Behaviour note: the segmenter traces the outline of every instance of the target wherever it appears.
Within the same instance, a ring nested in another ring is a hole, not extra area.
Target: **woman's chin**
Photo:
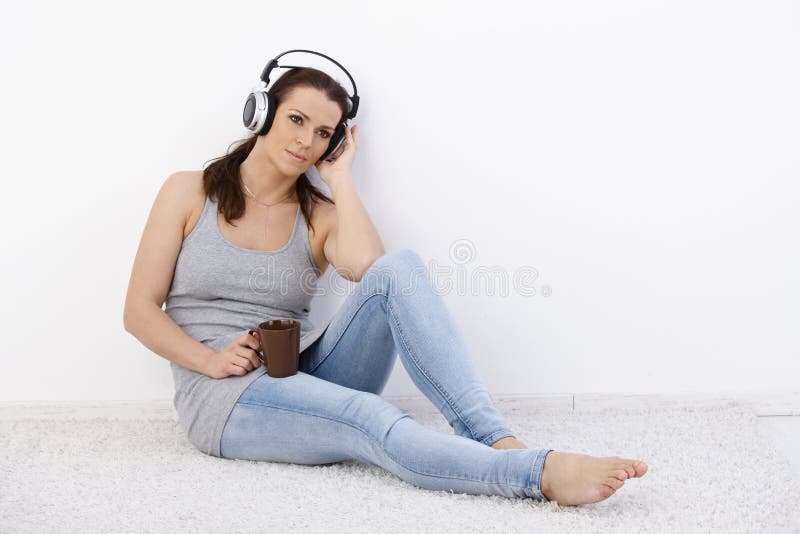
[[[290,174],[298,175],[308,170],[313,165],[307,160],[301,162],[290,159],[281,162],[281,168],[285,173]]]
[[[278,167],[282,173],[286,176],[294,176],[296,177],[306,171],[309,166],[304,164],[303,165],[295,164],[291,162],[281,162]]]
[[[307,172],[311,165],[302,164],[304,165],[288,166],[287,167],[286,171],[288,175],[298,176],[301,174]]]

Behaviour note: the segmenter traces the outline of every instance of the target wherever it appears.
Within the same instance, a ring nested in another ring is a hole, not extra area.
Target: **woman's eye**
[[[303,120],[301,116],[293,114],[294,115],[290,115],[290,120],[291,120],[297,124],[301,124]],[[319,132],[325,135],[321,136],[325,139],[329,138],[331,134],[324,130],[322,130]],[[296,120],[294,119],[297,119],[301,122],[295,121]]]

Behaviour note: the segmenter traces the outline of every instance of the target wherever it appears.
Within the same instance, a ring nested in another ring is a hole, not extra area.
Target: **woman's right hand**
[[[257,351],[260,345],[259,340],[253,335],[246,333],[230,342],[222,351],[216,352],[209,357],[204,374],[212,378],[219,379],[233,375],[242,376],[260,366],[262,362]]]

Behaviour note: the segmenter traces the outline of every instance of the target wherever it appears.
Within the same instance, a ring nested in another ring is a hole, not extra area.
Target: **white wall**
[[[168,364],[122,329],[122,310],[131,266],[149,209],[164,178],[176,170],[198,169],[247,133],[241,124],[242,103],[267,61],[283,50],[306,47],[331,55],[351,70],[361,93],[359,150],[354,172],[359,191],[389,250],[411,248],[440,267],[459,268],[450,248],[471,247],[471,261],[461,266],[469,279],[481,266],[498,268],[509,275],[526,266],[538,270],[535,296],[452,290],[442,294],[467,339],[486,384],[493,393],[797,391],[800,372],[798,215],[800,48],[798,7],[793,2],[615,2],[498,2],[471,6],[462,2],[305,2],[145,3],[31,2],[5,10],[2,25],[3,256],[2,355],[0,362],[0,400],[171,399],[172,385]],[[399,362],[385,395],[419,395]],[[312,320],[336,310],[336,296],[313,301]],[[293,61],[305,61],[346,79],[313,57],[295,55]]]

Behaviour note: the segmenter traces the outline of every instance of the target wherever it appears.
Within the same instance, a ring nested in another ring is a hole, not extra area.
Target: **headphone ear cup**
[[[243,112],[243,122],[245,127],[259,135],[265,135],[269,130],[273,122],[277,105],[275,98],[272,94],[265,91],[256,91],[250,93],[247,98]]]
[[[254,121],[256,113],[257,107],[257,102],[256,97],[252,91],[248,95],[244,106],[242,120],[243,118],[243,125],[248,129],[252,130],[255,123]]]
[[[275,117],[277,106],[277,102],[274,96],[268,92],[263,92],[265,99],[265,108],[263,112],[266,116],[263,125],[256,134],[258,135],[266,135],[271,127]]]
[[[345,137],[345,124],[341,124],[336,127],[334,131],[329,142],[328,148],[324,154],[320,158],[320,160],[324,160],[331,154],[336,151],[343,142]]]

